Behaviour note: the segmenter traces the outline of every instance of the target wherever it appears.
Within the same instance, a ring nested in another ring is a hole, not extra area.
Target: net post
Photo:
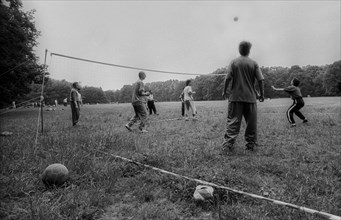
[[[41,99],[40,104],[41,118],[41,133],[43,133],[43,101],[42,100],[44,99]]]
[[[41,133],[43,134],[44,129],[43,126],[43,104],[44,96],[43,98],[44,86],[45,79],[46,65],[46,59],[48,50],[46,48],[45,50],[44,66],[43,75],[43,79],[41,93],[40,107],[41,115]]]

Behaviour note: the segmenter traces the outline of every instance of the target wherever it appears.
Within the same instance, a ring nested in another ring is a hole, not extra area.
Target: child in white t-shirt
[[[186,121],[190,119],[188,118],[189,112],[190,108],[193,116],[193,120],[196,120],[196,109],[194,104],[194,100],[192,95],[196,93],[192,90],[192,89],[190,85],[191,84],[191,80],[187,80],[186,82],[186,86],[183,91],[183,93],[182,91],[184,99],[185,107],[185,119]]]

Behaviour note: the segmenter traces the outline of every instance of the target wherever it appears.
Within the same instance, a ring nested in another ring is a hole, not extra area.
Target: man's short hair
[[[293,85],[296,86],[297,86],[301,83],[300,82],[297,78],[293,78],[292,82],[293,80]]]
[[[186,80],[186,86],[188,86],[191,82],[191,80]]]
[[[78,87],[78,82],[74,82],[72,85],[72,87],[78,89],[79,85]]]
[[[241,43],[240,41],[239,48],[239,52],[242,56],[246,56],[249,55],[251,47],[252,47],[252,44],[250,42],[246,41],[242,41]]]
[[[140,79],[141,78],[146,76],[145,72],[141,71],[140,71],[138,75]]]

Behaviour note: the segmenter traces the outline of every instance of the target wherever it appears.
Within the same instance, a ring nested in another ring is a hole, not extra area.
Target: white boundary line
[[[107,153],[103,151],[96,150],[97,152],[110,156],[132,163],[142,166],[170,175],[185,179],[196,182],[202,184],[222,189],[239,194],[245,195],[256,199],[259,199],[274,203],[275,204],[284,206],[292,208],[301,211],[311,214],[315,215],[331,220],[341,220],[341,217],[335,215],[320,211],[297,205],[276,200],[261,196],[254,194],[241,191],[237,190],[227,187],[219,185],[209,182],[198,179],[193,178],[178,174],[158,168],[148,165],[120,156],[108,153]]]

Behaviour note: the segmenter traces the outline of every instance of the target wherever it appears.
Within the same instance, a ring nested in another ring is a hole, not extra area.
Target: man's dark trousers
[[[253,146],[257,145],[257,103],[237,102],[228,102],[228,112],[226,126],[226,132],[224,138],[224,144],[234,144],[239,133],[242,120],[242,117],[244,117],[246,122],[245,139],[248,144],[252,144]]]
[[[76,125],[78,122],[80,115],[80,110],[78,104],[73,103],[75,102],[71,102],[70,105],[71,105],[72,115],[72,121],[73,125]],[[77,107],[75,106],[77,105]]]

